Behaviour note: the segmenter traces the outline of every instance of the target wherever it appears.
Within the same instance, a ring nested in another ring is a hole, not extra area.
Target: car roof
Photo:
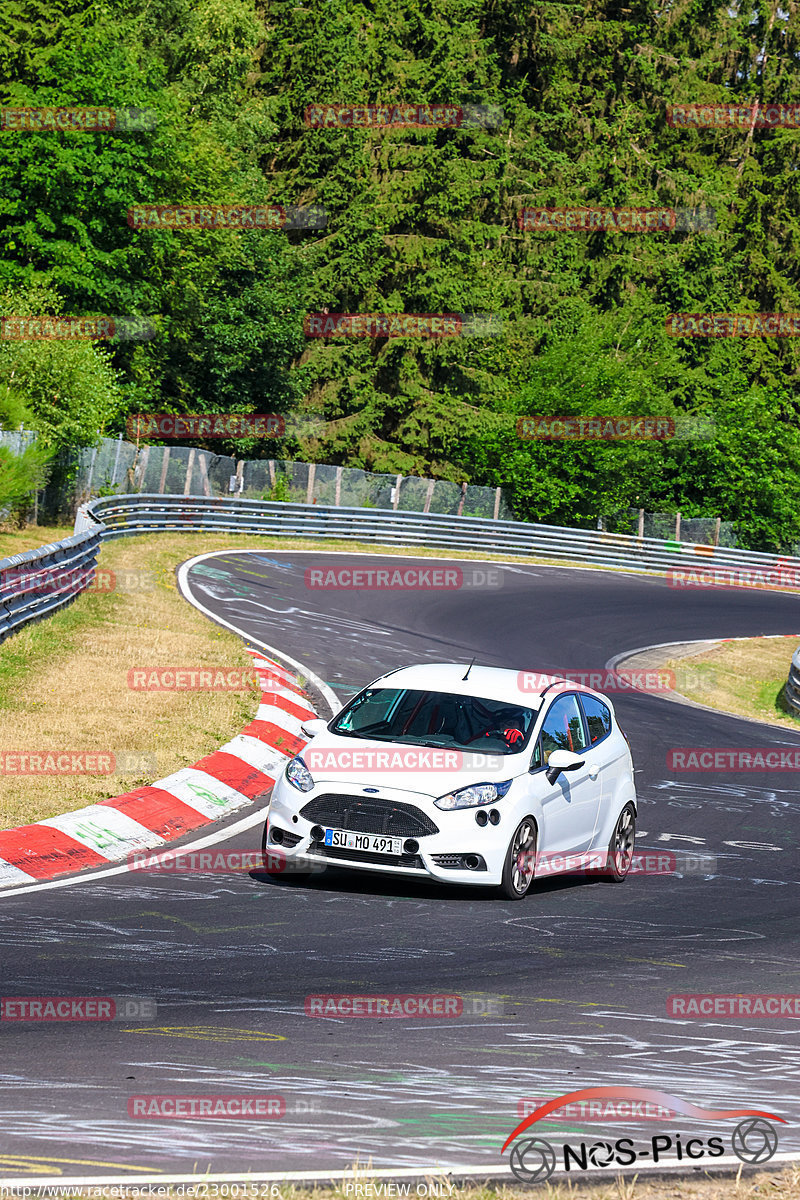
[[[428,663],[409,666],[390,672],[376,680],[375,684],[419,690],[431,690],[514,703],[536,709],[540,707],[542,694],[551,684],[564,683],[563,677],[534,671],[518,671],[513,669],[475,665],[470,668],[467,680],[463,679],[468,663]],[[600,695],[584,685],[567,681],[567,689]]]

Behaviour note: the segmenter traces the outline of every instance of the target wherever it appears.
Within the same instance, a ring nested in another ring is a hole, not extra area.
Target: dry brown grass
[[[800,718],[795,718],[784,709],[781,700],[783,686],[786,682],[792,655],[798,644],[797,634],[786,637],[762,638],[725,642],[700,654],[669,661],[664,666],[675,670],[677,691],[691,700],[733,714],[749,717],[766,723],[799,730]]]
[[[73,527],[29,525],[21,529],[0,525],[0,559],[5,558],[26,551],[35,549],[47,543],[64,539],[72,535]]]
[[[118,573],[149,568],[154,575],[145,591],[90,592],[47,620],[28,627],[0,646],[1,714],[0,751],[134,754],[133,773],[58,776],[0,775],[0,829],[31,822],[126,792],[191,764],[234,736],[254,715],[261,696],[254,682],[246,691],[134,691],[127,685],[130,668],[200,667],[251,672],[252,661],[239,638],[213,624],[178,596],[174,578],[175,564],[199,549],[216,547],[220,540],[205,536],[201,547],[188,544],[198,539],[163,536],[159,538],[120,539],[103,547],[100,566]]]

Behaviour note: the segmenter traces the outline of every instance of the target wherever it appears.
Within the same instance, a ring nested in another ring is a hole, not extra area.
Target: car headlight
[[[449,793],[435,800],[434,804],[441,809],[448,810],[467,808],[490,804],[496,800],[506,795],[511,785],[511,780],[500,783],[483,783],[472,785],[454,792]]]
[[[309,792],[314,788],[315,784],[312,776],[303,760],[300,756],[296,756],[288,762],[285,773],[286,778],[290,784],[302,792]]]

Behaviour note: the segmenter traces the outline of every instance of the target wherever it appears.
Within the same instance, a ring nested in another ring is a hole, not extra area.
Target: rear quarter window
[[[611,712],[607,706],[597,698],[590,695],[582,694],[580,698],[588,729],[590,745],[594,745],[603,740],[611,732],[612,726]]]

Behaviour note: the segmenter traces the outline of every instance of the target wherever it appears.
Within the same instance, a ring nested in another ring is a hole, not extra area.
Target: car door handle
[[[599,774],[599,765],[593,764],[588,771],[589,778],[594,781],[596,780]]]

